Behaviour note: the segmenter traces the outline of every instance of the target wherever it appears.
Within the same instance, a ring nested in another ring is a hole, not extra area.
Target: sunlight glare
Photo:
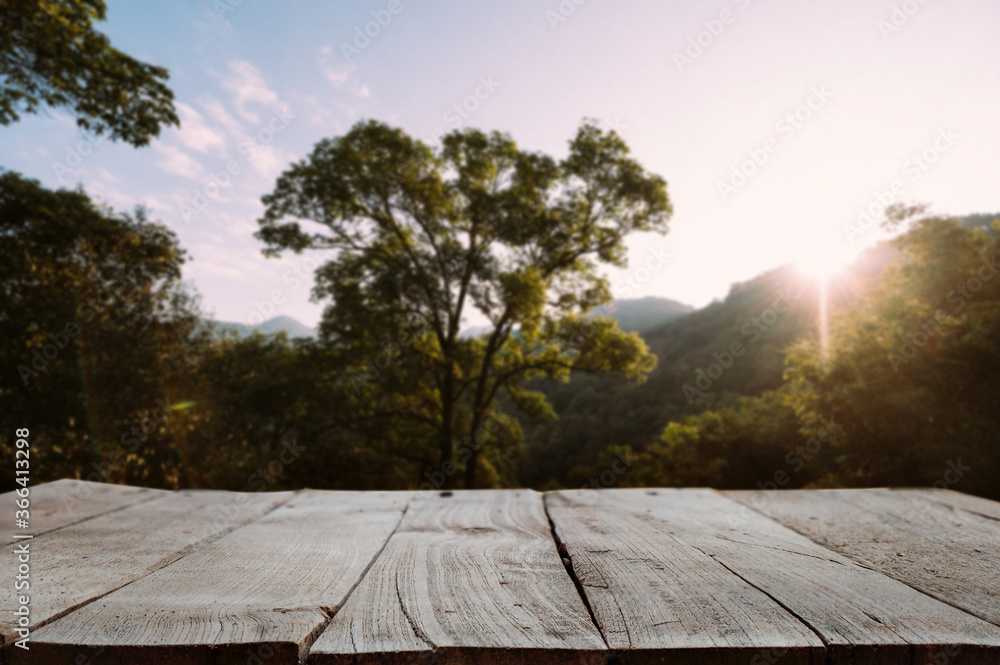
[[[828,251],[819,250],[810,252],[798,259],[795,263],[795,268],[801,273],[825,281],[834,276],[845,268],[849,261],[847,258]]]

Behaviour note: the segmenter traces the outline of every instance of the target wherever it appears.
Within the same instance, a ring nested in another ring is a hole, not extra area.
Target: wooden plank
[[[433,661],[439,665],[495,664],[538,665],[603,662],[607,650],[558,554],[539,494],[528,490],[488,491],[419,494],[412,502],[401,524],[368,574],[309,651],[308,663],[396,664]]]
[[[219,535],[259,517],[291,497],[291,493],[244,494],[213,491],[180,491],[69,526],[28,541],[30,549],[30,592],[31,628],[37,629],[80,606],[144,576],[176,560],[201,541]],[[6,645],[14,639],[17,622],[14,583],[14,569],[12,565],[3,567],[3,588],[0,592],[0,635]]]
[[[24,663],[43,661],[72,663],[78,654],[98,651],[118,665],[177,662],[195,665],[222,662],[245,662],[253,655],[271,665],[298,665],[301,655],[353,589],[399,523],[411,493],[305,491],[262,518],[188,554],[184,558],[102,598],[42,628],[35,634],[30,656],[23,655]]]
[[[168,494],[167,491],[69,479],[65,479],[29,487],[29,528],[23,532],[36,536],[135,504]],[[0,495],[0,505],[13,507],[17,497],[13,491]],[[7,533],[5,545],[18,541]]]
[[[990,500],[950,490],[936,489],[893,489],[892,491],[912,498],[915,502],[931,501],[947,506],[955,510],[961,510],[994,520],[1000,521],[1000,502]]]
[[[833,662],[907,664],[939,657],[943,645],[961,645],[962,663],[995,663],[1000,657],[1000,629],[869,568],[865,568],[758,513],[748,509],[711,490],[603,490],[597,501],[606,502],[622,515],[641,520],[649,530],[657,530],[703,552],[770,597],[809,626],[822,638]]]
[[[546,505],[557,536],[572,560],[572,569],[585,592],[597,622],[611,650],[631,651],[629,662],[695,662],[707,665],[746,664],[756,655],[781,654],[781,662],[788,665],[823,661],[825,645],[809,627],[769,597],[701,550],[683,541],[677,534],[650,527],[648,521],[626,509],[607,492],[568,491],[545,495]],[[711,494],[694,493],[689,500],[717,502]]]
[[[947,504],[985,510],[972,496],[965,501],[946,495],[958,493],[885,490],[840,490],[812,491],[797,491],[732,493],[733,497],[852,560],[879,571],[994,624],[1000,624],[1000,522]]]

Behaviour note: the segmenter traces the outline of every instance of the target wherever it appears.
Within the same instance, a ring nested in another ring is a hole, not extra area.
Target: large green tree
[[[93,23],[106,19],[106,6],[102,0],[4,0],[0,5],[0,125],[8,125],[18,120],[23,113],[37,113],[42,105],[70,108],[81,128],[138,146],[146,145],[164,126],[180,124],[173,106],[173,94],[164,82],[168,77],[166,69],[139,61],[113,47],[107,37],[94,29]]]
[[[171,487],[177,483],[175,452],[169,442],[170,406],[178,402],[165,386],[172,374],[182,374],[182,366],[171,370],[171,359],[181,355],[197,323],[189,297],[178,287],[184,255],[171,232],[146,218],[141,209],[136,215],[121,215],[95,204],[82,191],[50,190],[10,172],[0,171],[0,320],[0,444],[13,458],[11,432],[24,426],[31,429],[33,467],[45,478],[77,477]]]
[[[484,459],[495,474],[509,456],[490,453],[510,444],[511,428],[500,425],[511,420],[495,413],[498,395],[504,390],[521,409],[536,417],[555,417],[541,393],[524,389],[524,381],[541,376],[566,380],[571,370],[618,371],[639,379],[656,364],[638,335],[622,333],[612,319],[581,316],[611,299],[608,284],[599,271],[600,264],[625,265],[625,236],[636,231],[665,232],[671,209],[663,179],[642,169],[618,135],[585,122],[569,144],[569,154],[562,160],[520,149],[508,135],[468,130],[445,135],[440,146],[430,146],[382,123],[361,122],[343,137],[321,141],[306,159],[289,167],[264,201],[266,208],[258,235],[266,244],[265,252],[320,250],[333,257],[317,271],[316,297],[332,300],[322,322],[323,338],[350,358],[355,370],[341,379],[354,390],[357,412],[382,427],[388,451],[431,461],[436,453],[438,467],[426,476],[435,485],[449,486],[453,475],[464,469],[466,487],[477,486],[476,470]],[[485,332],[475,336],[461,336],[462,326],[486,321]]]

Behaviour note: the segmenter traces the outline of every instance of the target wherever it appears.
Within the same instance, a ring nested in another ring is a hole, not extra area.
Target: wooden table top
[[[4,663],[326,664],[549,665],[653,664],[1000,663],[1000,504],[945,490],[859,490],[718,492],[706,489],[614,489],[539,493],[528,490],[429,492],[280,492],[163,491],[66,480],[31,488],[30,528],[8,534],[0,622]],[[27,551],[30,589],[15,591],[18,552]],[[28,651],[17,646],[24,594],[27,598]],[[6,494],[3,504],[14,510],[14,495]]]

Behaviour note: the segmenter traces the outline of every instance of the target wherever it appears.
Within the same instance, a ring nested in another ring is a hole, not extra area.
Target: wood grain
[[[547,494],[546,504],[557,535],[572,558],[572,568],[586,594],[598,624],[611,650],[631,651],[629,662],[685,662],[684,655],[694,662],[709,665],[748,663],[755,655],[780,653],[782,664],[821,662],[825,651],[823,643],[809,627],[760,590],[752,586],[703,551],[687,543],[676,534],[655,528],[604,492],[573,491]],[[696,494],[690,500],[717,502],[712,494]]]
[[[292,497],[291,493],[244,494],[209,491],[183,491],[164,495],[158,498],[68,526],[29,541],[31,573],[30,588],[31,626],[35,630],[82,605],[140,578],[176,560],[197,544],[255,519]],[[0,634],[5,645],[11,642],[17,622],[12,566],[4,565],[3,588],[0,592]]]
[[[822,638],[834,662],[879,663],[910,663],[914,657],[919,662],[936,656],[941,645],[961,645],[963,663],[996,663],[1000,657],[1000,628],[936,600],[878,572],[859,565],[793,531],[710,490],[606,490],[599,493],[598,501],[624,516],[640,519],[651,531],[655,529],[703,552],[794,614]]]
[[[956,510],[961,510],[994,520],[1000,521],[1000,502],[990,500],[950,490],[928,489],[893,489],[892,492],[909,497],[918,502],[930,501],[944,505]]]
[[[805,490],[769,493],[751,492],[732,494],[733,498],[753,507],[824,546],[990,622],[1000,625],[1000,521],[982,516],[992,508],[991,502],[950,492],[882,490],[842,490],[814,491]]]
[[[400,521],[411,494],[404,493],[305,491],[260,519],[186,555],[182,559],[104,597],[37,631],[31,656],[69,663],[83,649],[100,650],[119,665],[165,662],[159,648],[166,647],[176,663],[202,664],[245,661],[251,653],[273,665],[298,665],[301,655],[361,578]]]
[[[69,479],[65,479],[29,487],[30,528],[24,532],[37,536],[104,514],[158,497],[168,495],[167,491]],[[12,515],[16,492],[8,492],[0,495],[0,505],[10,508]],[[5,544],[17,542],[7,533]]]
[[[556,550],[540,495],[529,490],[505,491],[457,491],[448,496],[425,492],[414,499],[396,533],[367,575],[310,650],[308,663],[390,663],[434,662],[438,665],[531,665],[603,663],[608,651]]]

